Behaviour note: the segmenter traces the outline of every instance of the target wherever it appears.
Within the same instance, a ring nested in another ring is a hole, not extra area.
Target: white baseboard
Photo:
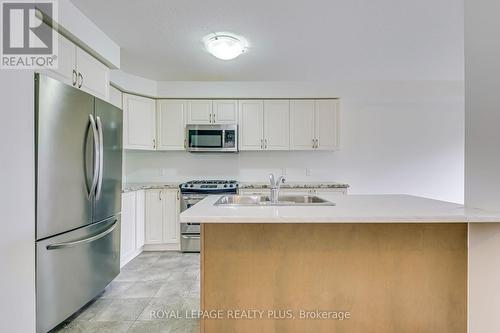
[[[169,244],[148,244],[144,245],[144,251],[180,251],[180,244],[178,243],[171,243]]]
[[[120,269],[133,259],[143,252],[144,247],[142,247],[137,249],[133,252],[132,252],[126,256],[120,258]]]

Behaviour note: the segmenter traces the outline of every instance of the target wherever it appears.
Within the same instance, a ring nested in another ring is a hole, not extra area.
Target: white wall
[[[465,39],[466,83],[466,105],[465,194],[465,203],[471,206],[500,211],[500,47],[500,41],[498,37],[500,4],[499,0],[466,0]],[[500,224],[479,224],[469,225],[469,333],[495,333],[500,331],[500,319],[498,315],[500,308]]]
[[[0,173],[2,189],[0,196],[1,227],[0,260],[0,332],[27,333],[35,331],[35,235],[34,168],[34,88],[33,73],[29,71],[2,70],[0,76],[0,113],[1,117],[0,144]]]
[[[158,82],[158,95],[165,97],[340,97],[342,117],[341,141],[342,149],[337,152],[243,152],[236,154],[192,154],[184,152],[145,152],[127,151],[126,156],[126,182],[139,182],[183,181],[195,178],[233,178],[243,181],[265,181],[269,172],[281,173],[284,168],[290,181],[335,181],[349,183],[352,187],[350,193],[405,193],[463,203],[463,162],[464,128],[463,81],[416,81],[412,82],[376,81],[358,82],[317,83],[281,82],[165,82]],[[311,171],[311,176],[306,176],[306,168]]]

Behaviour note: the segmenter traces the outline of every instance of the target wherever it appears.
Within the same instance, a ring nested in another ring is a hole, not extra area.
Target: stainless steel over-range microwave
[[[236,124],[212,125],[191,125],[187,124],[185,132],[186,138],[186,150],[192,152],[238,152],[238,139],[237,126]]]

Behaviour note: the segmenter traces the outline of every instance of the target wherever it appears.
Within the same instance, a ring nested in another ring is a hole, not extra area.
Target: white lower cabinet
[[[142,251],[144,244],[144,191],[130,191],[122,194],[121,230],[121,239],[120,248],[121,252],[120,261],[120,266],[123,266],[135,257]]]
[[[180,204],[179,191],[176,189],[156,189],[154,190],[146,190],[145,201],[145,244],[146,248],[160,250],[162,249],[169,250],[179,249],[179,238],[180,230],[179,220]]]

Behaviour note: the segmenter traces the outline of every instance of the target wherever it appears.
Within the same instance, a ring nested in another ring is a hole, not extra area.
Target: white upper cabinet
[[[76,65],[76,46],[70,41],[62,35],[58,34],[58,67],[55,69],[49,69],[45,70],[45,73],[69,85],[75,86],[77,78]]]
[[[315,100],[290,100],[290,149],[295,150],[312,150],[314,146],[314,137],[315,119],[314,115],[315,111]]]
[[[219,124],[233,124],[237,123],[238,117],[238,101],[234,100],[213,100],[213,108],[212,123]]]
[[[124,149],[131,149],[152,150],[156,150],[156,105],[155,100],[148,98],[127,94],[123,94],[123,120],[124,124],[123,128],[124,142]]]
[[[316,100],[315,109],[315,129],[316,149],[321,150],[334,150],[339,148],[339,129],[340,125],[339,100]]]
[[[290,102],[287,100],[266,100],[264,103],[264,149],[269,150],[289,150],[290,146],[289,139],[289,133],[290,125],[289,121],[290,107]]]
[[[81,89],[104,100],[109,100],[109,68],[80,48],[76,46],[76,60],[78,76],[77,79],[77,86]]]
[[[184,142],[185,138],[184,134],[186,119],[187,102],[184,100],[157,100],[157,150],[185,150]]]
[[[190,100],[187,102],[188,110],[188,124],[211,124],[213,115],[212,108],[212,100]]]
[[[234,100],[187,100],[187,124],[235,124],[238,120],[238,102]]]
[[[239,102],[239,134],[240,150],[289,150],[289,122],[290,102],[287,100],[245,100]]]
[[[263,149],[264,119],[264,105],[262,100],[239,100],[239,150],[259,150]]]
[[[58,69],[46,69],[41,72],[55,78],[67,84],[83,90],[95,96],[107,101],[109,100],[109,68],[85,51],[80,48],[62,35],[58,34]]]
[[[323,100],[295,100],[290,102],[290,148],[293,150],[334,150],[339,148],[339,100],[331,100],[325,99]]]

